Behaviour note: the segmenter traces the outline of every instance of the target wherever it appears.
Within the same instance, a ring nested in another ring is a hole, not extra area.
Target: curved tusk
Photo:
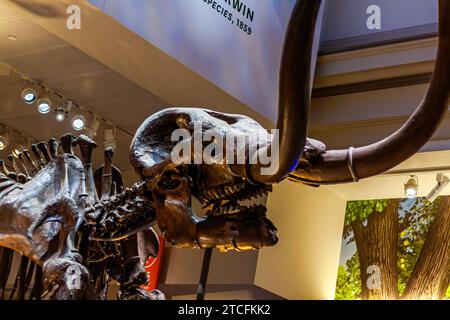
[[[277,127],[279,131],[279,154],[272,156],[277,156],[279,160],[278,168],[272,175],[263,175],[260,169],[265,167],[257,161],[252,161],[249,167],[248,175],[251,180],[261,183],[276,183],[286,178],[293,169],[297,167],[300,158],[305,146],[308,126],[312,84],[311,77],[312,54],[315,35],[316,23],[322,0],[302,0],[297,2],[290,19],[284,46],[280,73],[279,106]],[[267,149],[261,149],[259,154],[267,154]],[[258,154],[250,155],[254,160]]]
[[[430,85],[425,97],[417,109],[405,124],[393,134],[383,140],[367,146],[346,150],[332,150],[326,152],[312,162],[309,166],[299,167],[292,173],[292,179],[301,182],[314,185],[327,184],[335,184],[355,181],[382,173],[407,159],[417,152],[432,136],[447,112],[450,83],[450,0],[439,0],[439,44],[435,67]]]

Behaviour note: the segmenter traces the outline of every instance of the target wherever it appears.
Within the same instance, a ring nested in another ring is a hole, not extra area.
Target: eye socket
[[[167,190],[173,190],[179,187],[181,183],[181,181],[179,180],[167,180],[165,181],[161,181],[158,185],[159,187],[164,189]]]
[[[166,190],[173,190],[177,188],[181,185],[181,176],[174,172],[168,171],[166,172],[165,172],[158,184],[158,188],[159,187]]]

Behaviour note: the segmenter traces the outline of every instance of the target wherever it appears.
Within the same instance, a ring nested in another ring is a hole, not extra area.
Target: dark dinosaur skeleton
[[[151,226],[155,221],[168,240],[179,247],[198,248],[219,248],[223,250],[242,250],[274,245],[277,241],[276,228],[266,217],[266,207],[248,201],[270,192],[272,184],[287,179],[314,186],[357,181],[386,171],[414,154],[429,140],[445,115],[450,85],[450,0],[439,0],[439,45],[435,70],[427,93],[422,103],[404,126],[384,140],[367,146],[345,150],[327,150],[324,144],[306,137],[311,96],[311,66],[315,27],[321,1],[297,1],[288,26],[281,66],[278,136],[272,136],[257,123],[248,117],[192,108],[166,109],[150,117],[139,128],[131,145],[130,161],[141,179],[133,187],[124,189],[120,171],[112,165],[112,150],[105,150],[105,164],[94,173],[91,160],[95,143],[85,136],[77,138],[70,135],[33,146],[30,152],[25,151],[17,158],[8,157],[8,166],[1,162],[0,187],[0,244],[2,248],[0,260],[0,292],[3,297],[13,249],[23,255],[11,296],[23,299],[34,275],[34,284],[30,299],[105,299],[109,279],[114,279],[120,283],[120,299],[162,299],[161,292],[146,293],[138,287],[147,281],[142,265],[148,257],[157,254],[159,244]],[[170,138],[175,129],[183,129],[194,135],[197,127],[202,131],[215,130],[221,138],[233,135],[246,137],[244,164],[237,164],[231,159],[216,163],[177,164],[170,156],[177,142]],[[267,166],[257,155],[275,153],[274,142],[279,136],[278,169],[271,174],[261,174]],[[192,208],[191,197],[197,198],[206,210],[205,216],[198,216]],[[74,156],[74,145],[80,146],[80,157]],[[267,138],[262,142],[255,137],[262,134]],[[76,271],[76,281],[70,276]]]
[[[138,185],[124,190],[120,173],[112,164],[112,149],[105,150],[105,165],[93,173],[91,162],[92,153],[96,145],[93,141],[84,136],[77,138],[69,134],[61,138],[61,142],[51,139],[48,144],[42,143],[32,146],[34,157],[26,150],[19,154],[18,160],[8,156],[9,166],[1,160],[0,187],[0,243],[2,247],[0,270],[2,275],[0,282],[1,298],[5,298],[5,287],[11,263],[13,249],[22,255],[21,261],[15,283],[8,298],[24,299],[32,278],[35,273],[34,289],[29,294],[29,299],[70,299],[105,298],[108,280],[113,278],[121,284],[120,299],[153,299],[163,297],[159,292],[147,293],[138,287],[148,281],[143,265],[149,256],[156,256],[159,244],[156,236],[148,222],[155,219],[154,209],[139,196]],[[76,145],[80,146],[81,161],[75,156],[72,148]],[[95,186],[94,175],[100,178]],[[57,154],[60,145],[64,153]],[[15,173],[7,168],[15,168]],[[96,186],[101,191],[98,196]],[[110,217],[115,219],[111,224]]]

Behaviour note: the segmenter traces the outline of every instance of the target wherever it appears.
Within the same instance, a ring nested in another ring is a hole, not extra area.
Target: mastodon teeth
[[[204,196],[206,200],[207,198],[207,201],[211,201],[212,199],[210,191],[205,191]]]

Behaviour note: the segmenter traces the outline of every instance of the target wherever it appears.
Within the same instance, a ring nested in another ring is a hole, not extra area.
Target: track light
[[[110,148],[111,148],[114,150],[118,149],[117,148],[116,129],[114,128],[108,128],[110,129],[105,129],[104,134],[104,145],[105,149]]]
[[[51,102],[49,101],[40,101],[38,104],[38,111],[42,114],[46,114],[50,112],[51,108]]]
[[[419,184],[418,186],[418,180],[417,176],[410,176],[410,177],[407,182],[404,186],[405,194],[406,197],[411,199],[417,197]]]
[[[92,139],[95,137],[100,126],[100,121],[94,116],[92,120],[86,127],[85,131],[85,135]]]
[[[435,201],[436,199],[448,184],[449,184],[450,180],[448,177],[442,174],[437,174],[436,179],[437,183],[436,185],[430,192],[427,196],[427,200],[431,202]]]
[[[1,135],[0,136],[0,151],[3,151],[8,146],[9,142],[7,138],[5,136]]]
[[[30,142],[28,138],[17,132],[14,133],[16,134],[10,134],[11,138],[11,141],[15,143],[12,146],[12,154],[15,158],[19,158],[19,156],[26,148],[26,146],[30,144]]]
[[[50,112],[52,108],[53,104],[51,97],[49,92],[45,92],[44,94],[40,95],[37,101],[37,108],[40,114],[46,114]]]
[[[55,110],[55,117],[58,122],[63,122],[65,120],[66,116],[66,112],[64,108],[65,107],[60,107]]]
[[[21,153],[25,148],[23,145],[18,145],[14,147],[12,151],[12,155],[16,158],[19,158],[19,156]]]
[[[21,97],[22,99],[25,103],[30,105],[34,103],[36,100],[38,96],[38,93],[35,87],[36,86],[31,83],[28,83],[23,89],[21,93]]]
[[[83,115],[78,115],[72,118],[72,126],[74,130],[79,131],[83,130],[84,129],[86,125],[86,121]]]
[[[6,149],[9,144],[10,132],[9,128],[7,126],[0,124],[0,151],[2,151]]]
[[[63,122],[69,114],[71,110],[73,105],[73,101],[69,101],[71,100],[64,102],[63,103],[63,104],[59,107],[55,109],[55,117],[58,122]]]
[[[27,104],[33,104],[36,102],[37,111],[41,114],[48,114],[53,110],[54,115],[57,122],[64,122],[71,112],[71,111],[74,106],[81,111],[85,110],[82,107],[67,99],[56,92],[51,91],[43,85],[38,84],[28,80],[21,93],[22,100]],[[89,123],[83,115],[75,115],[71,120],[72,128],[77,131],[85,130],[85,135],[91,138],[91,139],[95,137],[100,127],[100,120],[92,113],[92,119]],[[115,137],[115,128],[105,131],[105,143],[109,144],[111,147],[116,148],[117,143]],[[0,142],[0,148],[6,148],[6,142]]]
[[[73,101],[72,100],[68,100],[65,108],[67,114],[69,114],[72,109],[73,105]]]

